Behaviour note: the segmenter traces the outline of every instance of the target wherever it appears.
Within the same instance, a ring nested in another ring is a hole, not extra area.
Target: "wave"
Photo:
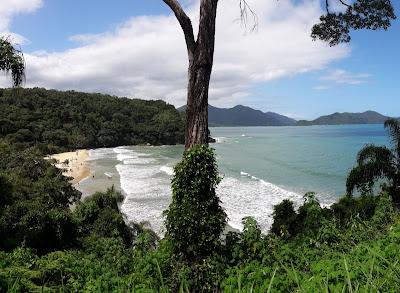
[[[223,143],[227,141],[229,139],[225,137],[212,137],[215,139],[215,143]]]
[[[139,164],[144,165],[152,163],[156,161],[155,159],[150,157],[150,154],[141,153],[131,150],[120,147],[118,147],[113,149],[114,152],[117,153],[117,160],[122,162],[127,165],[132,164]]]
[[[151,227],[157,234],[162,235],[163,233],[163,212],[169,205],[171,197],[171,192],[169,182],[170,181],[156,176],[159,172],[159,166],[153,165],[149,165],[117,164],[116,168],[120,176],[121,189],[127,194],[121,207],[121,211],[127,216],[128,221],[139,222],[144,221],[149,221]]]
[[[102,148],[98,149],[93,149],[89,150],[89,158],[86,160],[91,161],[93,161],[101,159],[104,159],[112,157],[116,153],[112,150],[114,149],[106,148]]]
[[[157,163],[157,159],[149,154],[141,153],[131,149],[118,148],[113,150],[117,153],[117,158],[120,163],[115,165],[120,177],[120,185],[126,196],[120,210],[127,216],[127,220],[135,222],[147,221],[151,224],[151,228],[159,235],[163,235],[163,211],[170,205],[171,197],[170,180],[156,175],[160,173],[161,165]],[[170,172],[167,166],[162,170]]]
[[[121,188],[127,196],[122,204],[121,209],[127,216],[128,220],[138,222],[145,220],[150,222],[153,230],[161,236],[164,230],[164,224],[163,211],[168,208],[171,201],[172,195],[170,183],[170,178],[173,174],[173,169],[167,165],[161,164],[157,158],[150,156],[142,157],[141,154],[133,150],[125,149],[118,149],[118,163],[116,168],[120,176]],[[222,206],[225,210],[229,218],[228,222],[231,227],[239,230],[243,230],[242,218],[250,216],[255,218],[259,224],[263,232],[267,232],[272,224],[272,220],[273,206],[279,203],[284,199],[290,199],[297,205],[301,204],[302,198],[300,194],[287,190],[250,174],[244,171],[240,171],[240,178],[228,177],[223,178],[217,189],[217,195],[220,197]],[[160,176],[160,171],[169,176]]]
[[[160,172],[161,171],[165,173],[170,176],[172,176],[176,173],[174,173],[174,169],[171,167],[167,166],[163,166],[160,168]]]
[[[242,219],[250,216],[256,219],[260,226],[263,232],[268,232],[272,224],[272,220],[273,206],[280,203],[284,199],[289,199],[298,204],[302,202],[302,197],[300,194],[286,190],[266,181],[250,175],[248,179],[246,178],[240,179],[229,177],[223,179],[217,189],[217,193],[227,214],[229,219],[228,223],[232,227],[239,230],[243,229]]]

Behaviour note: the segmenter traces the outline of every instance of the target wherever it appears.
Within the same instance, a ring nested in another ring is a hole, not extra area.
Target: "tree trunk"
[[[200,17],[198,38],[195,44],[194,51],[189,53],[188,86],[186,117],[185,150],[187,150],[195,145],[208,144],[208,96],[210,79],[212,70],[215,42],[215,29],[217,5],[218,0],[201,0]]]
[[[192,25],[190,19],[186,14],[177,0],[163,0],[173,11],[183,30],[187,47],[189,61],[188,78],[188,85],[186,115],[185,146],[185,151],[196,145],[208,144],[208,95],[210,79],[212,70],[215,41],[215,32],[216,16],[218,0],[201,0],[200,5],[200,12],[199,29],[197,41],[195,41]]]

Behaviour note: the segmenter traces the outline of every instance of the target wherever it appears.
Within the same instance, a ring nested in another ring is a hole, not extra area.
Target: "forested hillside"
[[[383,115],[374,111],[368,111],[361,113],[334,113],[330,115],[322,116],[316,119],[311,121],[301,120],[296,123],[300,126],[315,125],[333,125],[356,124],[383,124],[389,117]]]
[[[121,145],[150,144],[156,145],[165,144],[179,144],[184,142],[184,125],[180,115],[174,107],[162,101],[149,101],[134,99],[121,98],[100,94],[91,94],[72,91],[60,91],[35,88],[33,89],[0,89],[0,138],[4,138],[14,144],[23,148],[35,145],[46,152],[51,152],[84,148],[112,147]]]
[[[290,126],[294,125],[298,122],[291,118],[272,112],[264,112],[245,106],[241,105],[237,105],[232,108],[219,108],[209,105],[208,108],[208,119],[209,125],[214,127],[223,126]],[[186,106],[183,106],[177,109],[181,112],[186,112]]]

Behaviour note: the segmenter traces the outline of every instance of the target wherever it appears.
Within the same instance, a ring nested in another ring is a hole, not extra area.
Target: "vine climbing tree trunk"
[[[181,26],[184,33],[187,47],[189,63],[188,74],[188,85],[186,114],[185,151],[196,145],[208,144],[208,95],[210,79],[212,70],[215,42],[215,29],[217,8],[218,0],[201,0],[200,5],[200,11],[199,30],[197,40],[195,40],[191,20],[186,14],[177,0],[163,0],[173,11]]]

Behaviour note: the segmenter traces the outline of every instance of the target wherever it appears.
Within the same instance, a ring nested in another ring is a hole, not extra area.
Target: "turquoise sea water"
[[[350,168],[355,164],[356,154],[365,144],[371,143],[380,144],[389,144],[386,133],[382,125],[344,125],[340,126],[277,127],[229,127],[211,128],[211,134],[218,142],[212,145],[216,152],[220,172],[224,178],[218,188],[217,192],[228,215],[230,226],[241,229],[241,219],[246,216],[254,216],[264,231],[268,230],[271,224],[272,207],[286,198],[292,199],[296,204],[301,204],[303,193],[315,190],[322,204],[329,204],[344,193],[346,176]],[[162,233],[163,229],[162,211],[168,207],[171,199],[170,181],[173,174],[173,167],[182,156],[183,146],[166,146],[158,147],[129,146],[110,149],[99,149],[91,151],[90,161],[95,177],[80,183],[79,189],[88,194],[113,184],[122,190],[126,196],[122,208],[129,220],[136,221],[148,220],[157,232]],[[113,174],[112,180],[104,176],[105,172]]]
[[[302,193],[309,191],[314,191],[324,196],[335,197],[341,195],[345,192],[345,180],[350,168],[354,166],[357,152],[365,145],[369,143],[380,145],[389,143],[386,132],[382,125],[341,125],[339,126],[278,127],[212,128],[212,134],[224,142],[214,146],[219,156],[219,166],[224,172],[236,174],[244,171],[274,184]]]

